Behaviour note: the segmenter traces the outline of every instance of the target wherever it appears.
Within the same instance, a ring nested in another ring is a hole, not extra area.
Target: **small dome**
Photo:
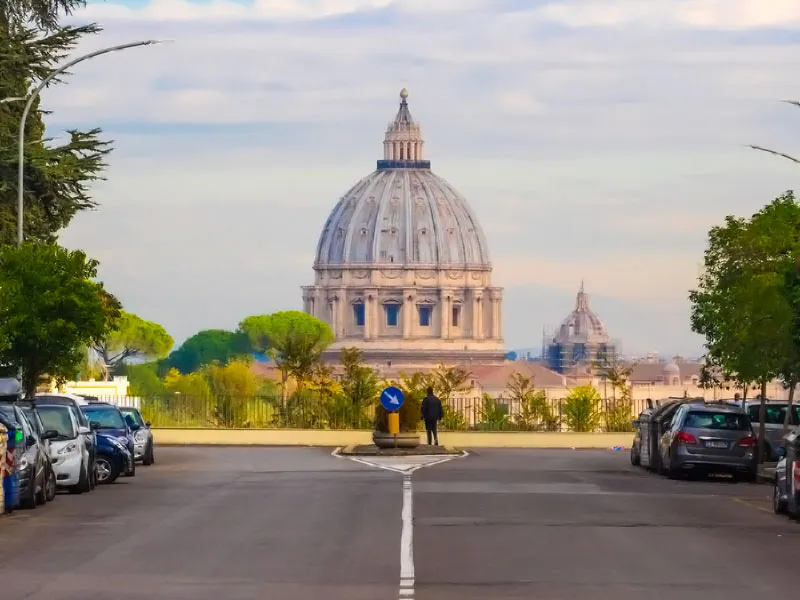
[[[577,343],[592,344],[608,344],[609,336],[601,319],[589,308],[588,297],[584,290],[583,283],[581,287],[577,295],[575,308],[559,327],[555,342],[562,344],[573,344]]]
[[[680,375],[680,368],[675,362],[671,362],[666,364],[664,368],[664,373],[669,374]]]

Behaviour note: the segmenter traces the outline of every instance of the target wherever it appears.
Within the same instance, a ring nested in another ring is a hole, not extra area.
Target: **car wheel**
[[[146,451],[145,455],[143,459],[143,465],[148,466],[154,464],[153,453],[153,447],[151,442]]]
[[[57,487],[56,476],[52,467],[48,471],[48,476],[46,482],[46,499],[48,502],[54,500],[56,496],[57,491]]]
[[[638,452],[634,452],[634,448],[631,448],[630,457],[631,464],[634,466],[639,466],[640,464],[640,458]]]
[[[97,456],[95,462],[95,468],[98,485],[109,484],[113,483],[119,477],[119,472],[111,460],[104,456]]]
[[[37,504],[37,494],[36,492],[37,482],[35,477],[30,484],[31,488],[28,494],[24,498],[20,497],[20,506],[24,509],[32,509],[36,508]]]
[[[778,484],[777,477],[773,483],[773,509],[775,514],[786,514],[787,510],[787,506],[785,501],[781,500],[780,496],[780,492]]]
[[[85,470],[82,466],[78,484],[71,487],[69,491],[73,494],[82,494],[88,491],[89,481],[89,476],[86,468]]]
[[[136,473],[136,465],[135,460],[133,463],[130,471],[125,473],[125,477],[135,477]]]
[[[43,505],[47,503],[47,487],[50,475],[49,476],[50,470],[46,467],[43,473],[42,478],[41,485],[39,489],[35,494],[35,500],[38,505]]]

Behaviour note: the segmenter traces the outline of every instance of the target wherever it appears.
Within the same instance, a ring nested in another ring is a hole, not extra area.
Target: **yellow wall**
[[[371,444],[371,431],[264,429],[160,429],[153,429],[156,444],[169,445],[222,445],[245,446],[256,445],[273,446],[317,446],[330,447]],[[466,448],[599,448],[605,449],[616,446],[630,447],[633,437],[632,433],[538,433],[516,432],[501,433],[481,432],[440,432],[440,442],[445,445]]]

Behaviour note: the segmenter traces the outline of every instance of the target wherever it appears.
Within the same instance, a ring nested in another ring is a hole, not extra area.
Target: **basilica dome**
[[[490,268],[488,246],[480,225],[465,199],[450,184],[430,170],[430,162],[422,159],[422,142],[419,136],[419,126],[408,113],[407,94],[402,94],[398,115],[388,128],[383,160],[379,160],[375,171],[354,185],[339,201],[326,221],[317,248],[315,268],[330,266],[381,264],[424,268],[451,267],[472,268]]]
[[[324,356],[336,361],[342,348],[359,347],[365,360],[374,365],[412,368],[464,362],[475,364],[502,363],[505,356],[502,333],[502,288],[494,286],[487,243],[481,227],[464,198],[450,184],[433,173],[425,156],[420,124],[413,119],[408,108],[408,91],[402,90],[397,114],[386,129],[383,144],[383,158],[377,161],[377,169],[354,185],[338,202],[327,219],[319,239],[313,267],[316,276],[313,285],[303,287],[304,311],[330,324],[335,340]]]
[[[605,344],[609,342],[609,336],[605,327],[599,316],[590,309],[587,295],[582,284],[576,298],[576,304],[574,309],[560,325],[555,341],[564,344]]]

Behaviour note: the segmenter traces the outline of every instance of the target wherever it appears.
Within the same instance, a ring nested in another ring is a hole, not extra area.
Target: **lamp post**
[[[144,40],[105,48],[79,57],[68,62],[51,73],[37,85],[29,95],[20,120],[19,135],[18,182],[17,190],[18,194],[18,219],[17,244],[21,245],[23,241],[24,201],[24,145],[26,120],[33,102],[39,95],[42,89],[54,78],[69,68],[79,63],[101,55],[136,47],[164,43],[164,40]],[[16,100],[19,98],[9,98],[1,102]]]

